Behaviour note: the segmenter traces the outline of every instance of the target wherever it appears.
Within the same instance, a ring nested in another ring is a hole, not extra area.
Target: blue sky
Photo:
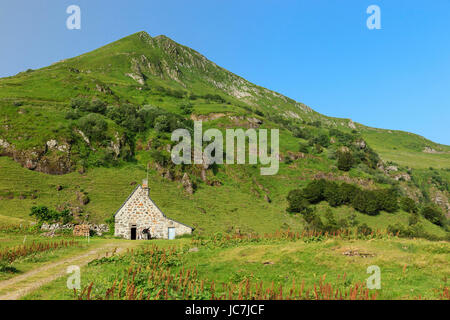
[[[198,51],[219,65],[257,84],[279,92],[308,105],[326,115],[349,118],[361,123],[375,127],[404,130],[420,134],[434,141],[450,145],[450,0],[418,1],[411,0],[369,1],[361,0],[257,1],[211,0],[169,1],[138,1],[46,0],[32,1],[16,0],[0,2],[0,77],[13,75],[26,69],[43,67],[62,59],[78,55],[138,31],[145,30],[153,36],[163,34]],[[81,30],[67,30],[66,25],[66,8],[71,4],[80,5],[82,14]],[[366,27],[367,7],[373,3],[381,8],[381,30],[370,30]]]

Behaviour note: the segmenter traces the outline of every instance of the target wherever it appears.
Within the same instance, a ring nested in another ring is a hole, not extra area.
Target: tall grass
[[[37,253],[45,252],[63,248],[78,246],[81,244],[74,240],[60,240],[62,241],[44,242],[33,242],[30,244],[25,244],[14,247],[6,248],[0,250],[0,262],[4,262],[11,263],[20,258],[28,256]]]
[[[126,269],[123,275],[115,278],[111,286],[97,289],[96,283],[92,282],[80,291],[74,290],[74,298],[81,300],[172,300],[176,299],[189,300],[310,300],[372,300],[377,298],[377,293],[370,293],[363,283],[356,283],[350,286],[346,285],[346,275],[339,277],[336,283],[326,282],[326,274],[311,287],[306,288],[304,280],[298,285],[293,281],[292,285],[286,287],[273,283],[266,285],[261,281],[256,283],[247,278],[237,284],[230,282],[217,283],[200,278],[196,269],[187,269],[183,267],[177,271],[172,270],[179,264],[179,258],[184,250],[173,247],[164,250],[154,245],[152,247],[136,252],[131,251],[126,255],[122,257],[115,256],[98,260],[94,264],[123,262],[127,265],[133,264]]]

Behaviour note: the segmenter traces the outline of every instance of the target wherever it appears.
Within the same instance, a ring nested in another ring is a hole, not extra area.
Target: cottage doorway
[[[131,228],[131,235],[130,239],[132,240],[136,240],[136,236],[137,232],[136,231],[136,227],[134,226],[132,227]]]
[[[168,239],[171,240],[175,239],[175,228],[171,227],[169,227],[168,230]]]

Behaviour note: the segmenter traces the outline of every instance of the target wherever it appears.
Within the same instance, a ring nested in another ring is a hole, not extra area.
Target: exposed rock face
[[[367,146],[366,142],[363,140],[359,140],[355,142],[355,145],[361,149],[365,149]]]
[[[84,206],[85,205],[90,202],[88,195],[82,192],[77,191],[76,196],[77,194],[77,199],[80,205]]]
[[[357,184],[363,187],[370,189],[374,187],[374,182],[370,180],[366,180],[362,178],[352,178],[348,176],[335,176],[331,173],[317,173],[319,174],[315,174],[313,178],[317,180],[323,179],[333,181],[342,181],[351,184]]]
[[[191,114],[190,119],[194,121],[201,121],[205,122],[218,119],[223,117],[227,115],[224,113],[211,113],[207,115],[199,115]]]
[[[181,180],[184,190],[189,194],[193,194],[194,192],[194,188],[193,184],[190,179],[187,173],[184,173],[182,180],[182,182]]]
[[[229,116],[230,120],[232,120],[233,124],[234,125],[238,127],[254,128],[258,128],[263,122],[260,119],[252,117],[248,118],[243,116]]]
[[[450,217],[450,205],[448,197],[446,193],[435,189],[434,191],[433,189],[432,195],[431,197],[433,202],[437,205],[445,212],[447,217]]]
[[[425,153],[438,153],[436,150],[428,146],[426,146],[423,151]]]
[[[351,120],[349,120],[348,125],[350,128],[355,129],[356,129],[356,127],[355,123]]]
[[[304,153],[300,152],[293,152],[289,151],[287,152],[287,156],[290,160],[294,161],[298,159],[302,159],[306,157]]]
[[[409,181],[411,180],[411,176],[407,173],[399,173],[394,176],[394,179],[398,181]]]
[[[53,148],[49,148],[47,144],[43,147],[35,147],[29,150],[17,150],[14,145],[10,144],[5,139],[0,139],[0,156],[9,156],[24,167],[28,169],[50,174],[64,174],[72,171],[74,165],[70,157],[69,148],[66,144],[60,144],[61,149],[58,149],[58,143],[54,140],[50,140],[49,145]]]
[[[394,165],[386,167],[386,172],[396,172],[398,171],[398,167],[396,166],[392,166]]]

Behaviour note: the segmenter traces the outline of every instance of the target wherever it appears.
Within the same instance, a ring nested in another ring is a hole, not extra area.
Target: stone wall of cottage
[[[175,228],[175,235],[191,234],[193,230],[189,227],[165,217],[162,213],[149,197],[148,193],[148,189],[138,186],[137,188],[122,208],[117,213],[115,217],[115,236],[131,239],[131,229],[134,225],[136,228],[136,235],[137,239],[144,239],[147,237],[143,233],[144,229],[149,229],[151,238],[157,238],[168,239],[168,232],[169,228]]]

